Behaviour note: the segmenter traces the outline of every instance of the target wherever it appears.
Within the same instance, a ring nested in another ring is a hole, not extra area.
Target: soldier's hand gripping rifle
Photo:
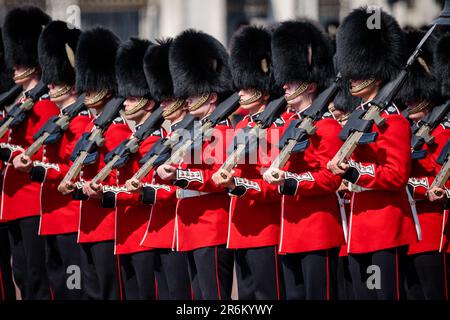
[[[0,94],[0,109],[2,109],[7,106],[12,104],[17,98],[23,90],[22,86],[16,84],[12,86],[9,90]]]
[[[339,135],[340,138],[345,141],[344,143],[334,158],[339,166],[346,162],[353,152],[358,144],[365,144],[370,143],[376,140],[377,136],[376,132],[370,132],[372,127],[373,123],[380,127],[384,125],[385,119],[381,117],[381,113],[389,106],[390,106],[404,84],[410,68],[420,55],[422,47],[435,29],[436,25],[435,23],[421,40],[414,51],[409,58],[406,65],[396,78],[382,87],[375,98],[369,104],[369,108],[366,110],[359,108],[354,110],[351,115],[346,124]]]
[[[431,133],[445,118],[450,116],[450,99],[444,103],[440,105],[433,108],[432,112],[427,115],[421,122],[421,124],[414,132],[411,140],[412,154],[412,159],[417,160],[425,158],[427,151],[421,148],[425,145],[423,144],[431,145],[434,141],[434,137]]]
[[[27,149],[24,153],[25,156],[31,157],[38,152],[39,149],[43,146],[58,141],[61,137],[63,132],[68,129],[71,120],[76,116],[82,111],[85,110],[85,103],[84,105],[85,94],[81,94],[74,103],[68,106],[62,110],[61,115],[51,117],[39,131],[33,136],[34,142]],[[23,159],[22,162],[27,163]]]
[[[284,111],[287,104],[285,97],[281,97],[270,102],[265,109],[265,110],[258,115],[255,120],[256,124],[251,129],[245,128],[240,130],[237,134],[235,140],[232,145],[233,149],[222,165],[220,169],[229,172],[233,169],[246,154],[250,154],[257,149],[258,141],[265,129],[269,128],[272,124],[281,114]],[[226,176],[222,177],[226,179]]]
[[[208,116],[203,120],[202,125],[199,130],[194,130],[194,134],[188,138],[183,140],[178,146],[176,150],[172,153],[171,157],[163,163],[167,165],[172,165],[181,161],[184,157],[188,151],[190,151],[194,144],[195,144],[203,140],[203,134],[207,133],[217,125],[217,124],[226,119],[236,110],[239,105],[239,95],[235,93],[218,105],[214,111]]]
[[[44,95],[48,93],[48,88],[41,80],[34,88],[30,90],[25,93],[26,99],[24,102],[15,104],[12,108],[7,114],[0,124],[0,138],[2,138],[7,131],[11,128],[23,122],[26,118],[29,110],[31,110],[35,103]]]
[[[73,151],[71,159],[73,162],[69,170],[59,185],[57,190],[60,190],[66,183],[70,182],[77,177],[83,167],[83,166],[91,164],[97,161],[98,157],[98,148],[104,145],[104,133],[108,128],[112,122],[118,115],[124,101],[124,98],[114,98],[105,105],[103,112],[100,115],[94,122],[94,127],[92,131],[87,133],[84,133],[77,143]]]
[[[318,95],[313,101],[310,107],[304,111],[302,119],[296,120],[291,122],[280,142],[279,147],[282,148],[281,151],[273,161],[269,169],[275,179],[279,179],[278,174],[272,169],[280,169],[284,167],[290,157],[293,153],[303,152],[309,146],[309,140],[308,138],[316,132],[315,122],[321,119],[326,112],[328,112],[328,106],[338,93],[339,87],[340,75],[338,75],[333,83],[325,90]]]
[[[158,166],[167,160],[170,156],[170,152],[176,144],[180,142],[180,140],[183,136],[183,132],[190,129],[194,123],[195,117],[189,114],[187,114],[182,121],[178,123],[177,127],[172,133],[169,137],[162,138],[155,143],[146,154],[139,162],[141,166],[137,172],[133,175],[132,179],[139,182],[155,167]],[[137,188],[138,184],[134,181],[133,186]]]
[[[105,156],[105,162],[106,164],[91,181],[91,187],[96,184],[100,183],[105,180],[111,171],[124,165],[127,163],[131,155],[137,152],[141,143],[151,135],[154,131],[159,129],[164,121],[162,114],[163,112],[162,108],[157,108],[143,124],[138,129],[130,138],[126,139],[117,147]]]

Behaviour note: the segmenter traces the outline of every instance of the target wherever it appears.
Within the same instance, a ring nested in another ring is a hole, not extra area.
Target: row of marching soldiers
[[[402,30],[392,16],[380,11],[380,28],[367,28],[369,14],[365,8],[356,9],[345,18],[333,42],[315,22],[303,20],[283,22],[271,28],[244,26],[233,35],[228,51],[221,43],[206,33],[187,29],[173,39],[151,41],[133,38],[121,43],[111,31],[99,27],[84,31],[50,17],[36,7],[20,7],[8,12],[3,26],[2,93],[12,87],[12,80],[23,90],[10,105],[28,101],[32,90],[43,83],[49,90],[1,137],[2,191],[0,213],[1,229],[1,297],[14,297],[13,278],[23,299],[230,299],[234,270],[240,299],[448,299],[448,235],[446,203],[448,188],[429,189],[441,166],[435,161],[450,138],[450,121],[444,118],[432,131],[434,142],[423,147],[428,151],[424,159],[411,161],[411,131],[438,105],[450,97],[450,36],[441,31],[429,39],[394,104],[383,110],[384,126],[371,128],[377,135],[375,142],[358,145],[347,163],[339,166],[334,157],[344,142],[338,137],[352,110],[368,108],[382,86],[395,78],[424,33],[419,30]],[[288,106],[271,121],[265,140],[270,145],[283,145],[284,134],[292,121],[301,121],[317,95],[331,84],[338,71],[342,77],[341,91],[316,123],[306,151],[292,154],[282,169],[271,167],[271,147],[252,163],[243,161],[230,169],[222,166],[227,154],[226,133],[252,129],[272,99],[284,96]],[[143,157],[190,116],[204,123],[234,91],[239,93],[239,122],[233,126],[227,116],[216,123],[211,138],[194,144],[202,151],[214,148],[216,161],[164,161],[141,180],[135,177]],[[171,125],[152,129],[136,151],[102,181],[91,182],[125,139],[131,138],[156,111]],[[124,98],[120,116],[110,119],[103,138],[73,180],[64,179],[73,168],[80,142],[93,131],[109,103],[118,97]],[[36,153],[28,150],[42,130],[80,100],[82,92],[84,108],[72,118],[68,127],[52,133]],[[12,118],[9,105],[3,112],[5,120]]]

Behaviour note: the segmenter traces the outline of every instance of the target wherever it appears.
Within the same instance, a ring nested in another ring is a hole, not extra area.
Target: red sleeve
[[[411,130],[408,122],[402,115],[390,115],[386,117],[386,122],[384,126],[380,128],[376,144],[377,153],[374,159],[366,159],[369,161],[363,161],[359,162],[353,161],[349,161],[350,168],[348,174],[352,176],[349,181],[361,187],[373,189],[386,190],[397,190],[405,187],[410,176],[411,160]],[[358,146],[354,153],[357,159],[364,159],[368,154],[361,154]]]

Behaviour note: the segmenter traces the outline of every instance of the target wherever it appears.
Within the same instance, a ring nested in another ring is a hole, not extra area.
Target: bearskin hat
[[[116,92],[117,88],[115,69],[115,56],[120,43],[118,37],[109,30],[101,27],[96,28],[83,32],[79,39],[75,57],[76,83],[76,88],[78,92],[93,91],[98,91],[106,89]]]
[[[318,83],[319,91],[328,85],[333,76],[333,50],[330,38],[317,26],[311,22],[304,20],[302,21],[287,21],[280,24],[274,31],[271,44],[275,79],[278,85],[282,86],[286,83],[293,82],[299,82]]]
[[[232,78],[229,63],[229,56],[224,46],[215,38],[203,32],[190,29],[183,32],[175,38],[169,52],[169,65],[173,80],[175,96],[184,97],[213,92],[217,93],[221,96],[225,95],[232,91]]]
[[[361,98],[353,96],[350,91],[349,89],[349,85],[348,81],[344,81],[342,79],[340,85],[339,83],[339,88],[340,88],[336,96],[333,101],[334,107],[339,110],[345,113],[349,113],[351,112],[362,103],[362,102]]]
[[[11,10],[7,14],[5,18],[3,30],[3,35],[5,51],[5,59],[7,66],[11,67],[16,66],[21,66],[26,68],[39,67],[38,56],[38,42],[39,36],[44,27],[51,21],[51,18],[39,8],[31,6],[23,6]]]
[[[127,97],[150,97],[150,92],[145,76],[143,65],[143,58],[148,47],[152,44],[150,41],[136,38],[131,38],[119,46],[116,58],[116,77],[118,85],[118,91],[120,96]]]
[[[52,21],[43,30],[39,38],[38,47],[39,61],[42,71],[42,79],[45,84],[60,84],[75,85],[75,79],[74,58],[81,31],[73,26],[61,21]]]
[[[169,66],[169,51],[173,41],[173,38],[162,40],[157,40],[157,43],[149,46],[144,57],[144,71],[151,95],[156,101],[160,102],[164,99],[174,97],[174,91],[172,79]]]
[[[440,85],[440,94],[446,98],[450,98],[450,32],[442,36],[438,41],[434,51],[435,67],[435,73],[437,80]]]
[[[230,41],[230,64],[234,86],[238,89],[243,89],[252,88],[264,92],[270,93],[274,91],[275,83],[273,75],[273,68],[271,50],[271,33],[267,30],[261,27],[251,26],[243,26],[235,32]]]
[[[12,69],[8,68],[5,63],[4,50],[1,29],[0,30],[0,93],[2,93],[10,88],[14,85],[14,83],[12,79],[13,75]]]
[[[336,44],[337,66],[344,78],[357,80],[375,78],[384,81],[392,80],[398,73],[406,62],[404,52],[404,37],[401,29],[397,22],[392,16],[381,10],[374,13],[366,7],[353,10],[344,20],[338,29],[336,37]],[[373,26],[368,24],[373,20],[375,22]]]
[[[420,55],[418,58],[410,68],[407,79],[397,97],[398,100],[404,103],[410,101],[427,101],[438,102],[440,99],[440,89],[435,77],[434,70],[435,66],[434,59],[434,49],[437,43],[437,38],[431,35],[422,47]],[[426,33],[423,31],[408,28],[404,30],[406,45],[406,53],[409,54],[413,53],[416,47]]]

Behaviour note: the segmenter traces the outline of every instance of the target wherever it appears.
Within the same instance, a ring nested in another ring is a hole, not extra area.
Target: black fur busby
[[[143,66],[143,59],[147,49],[151,43],[150,41],[136,38],[130,38],[129,40],[121,44],[118,50],[116,58],[116,77],[118,85],[118,94],[124,97],[150,97],[150,91],[146,79]]]
[[[42,69],[42,79],[45,84],[58,84],[75,85],[75,70],[73,65],[74,61],[74,55],[76,51],[78,40],[82,31],[62,21],[52,21],[45,27],[40,36],[38,44],[39,61]]]
[[[76,88],[78,92],[93,91],[98,91],[106,89],[116,92],[117,88],[115,69],[115,61],[116,53],[120,43],[118,37],[109,30],[101,27],[96,28],[83,32],[79,40],[75,56],[76,74]]]
[[[12,79],[13,75],[12,69],[11,69],[6,66],[4,54],[4,49],[1,31],[1,28],[0,31],[0,93],[2,93],[6,91],[13,86],[14,83]]]
[[[434,70],[435,66],[434,59],[434,49],[437,43],[437,38],[431,35],[422,47],[422,51],[419,57],[410,68],[407,79],[397,97],[399,101],[404,103],[410,101],[414,102],[427,101],[438,103],[440,99],[440,88],[436,80]],[[417,30],[410,28],[404,30],[406,46],[406,52],[408,55],[414,52],[416,47],[425,34],[424,31]]]
[[[39,67],[38,56],[38,42],[39,36],[42,30],[51,20],[51,18],[39,8],[30,6],[26,6],[13,9],[9,11],[5,18],[3,30],[3,36],[4,42],[6,63],[9,67],[20,66],[28,68],[33,67]]]
[[[281,86],[289,82],[299,82],[317,83],[320,90],[327,86],[329,82],[333,77],[333,50],[331,41],[328,35],[316,25],[308,21],[287,21],[280,24],[275,30],[272,37],[272,51],[275,79],[277,84]]]
[[[173,39],[170,38],[165,40],[158,40],[156,44],[150,45],[147,50],[144,57],[144,70],[151,96],[157,101],[160,102],[165,99],[174,97],[174,92],[172,79],[169,66],[169,52]]]
[[[183,32],[175,38],[169,52],[169,63],[170,69],[173,79],[175,96],[184,97],[213,92],[215,92],[222,96],[232,91],[232,78],[229,63],[229,56],[224,46],[216,39],[208,34],[190,29]]]
[[[271,33],[267,30],[261,27],[251,26],[244,26],[237,30],[231,38],[230,47],[230,64],[234,86],[238,89],[246,89],[251,88],[270,93],[274,91],[275,82],[273,76],[273,70],[271,50]]]
[[[440,85],[441,94],[446,98],[450,98],[450,32],[442,36],[438,41],[434,51],[435,65],[435,72],[437,80]]]
[[[338,29],[336,37],[336,44],[337,66],[344,78],[357,80],[375,78],[384,81],[388,81],[393,79],[405,64],[404,43],[405,45],[403,33],[397,22],[392,16],[381,10],[374,12],[366,8],[359,8],[352,11],[344,20]],[[373,20],[374,25],[371,24]]]

